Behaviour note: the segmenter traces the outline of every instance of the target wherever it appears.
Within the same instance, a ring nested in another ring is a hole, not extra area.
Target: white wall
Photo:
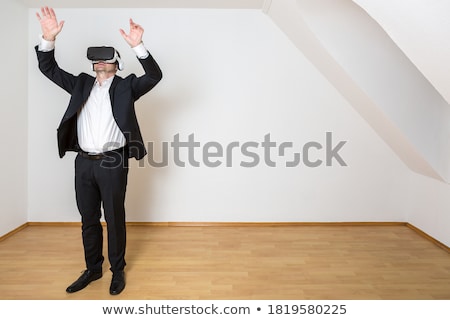
[[[83,59],[87,45],[112,44],[117,46],[126,60],[128,72],[140,72],[139,66],[116,32],[118,27],[126,27],[126,21],[130,15],[146,27],[145,42],[164,70],[164,80],[137,104],[138,114],[146,141],[170,141],[178,132],[184,140],[193,132],[199,142],[218,141],[225,145],[233,141],[262,141],[265,134],[271,133],[273,142],[292,141],[297,151],[308,141],[324,142],[325,132],[331,131],[335,140],[348,140],[341,153],[349,166],[284,168],[282,157],[274,157],[279,164],[278,168],[268,168],[261,163],[257,168],[238,168],[237,163],[250,160],[235,154],[234,167],[205,168],[177,167],[172,163],[166,168],[154,168],[145,163],[132,162],[127,205],[129,221],[408,221],[448,245],[450,241],[448,232],[449,186],[444,183],[412,173],[403,164],[348,103],[273,24],[268,17],[257,10],[193,10],[110,9],[104,10],[60,9],[57,15],[68,21],[58,42],[57,56],[63,66],[71,72],[88,71],[90,66]],[[3,71],[16,77],[1,80],[2,96],[4,100],[0,127],[3,138],[1,193],[0,236],[28,221],[79,221],[73,190],[73,153],[59,160],[56,148],[56,128],[67,104],[68,96],[38,73],[33,49],[39,29],[33,9],[28,10],[13,1],[6,1],[0,14],[3,28],[16,30],[14,34],[23,39],[14,43],[15,51],[2,50]],[[311,156],[322,157],[320,150]]]
[[[0,53],[0,58],[3,76],[0,80],[0,93],[2,100],[2,105],[0,109],[0,128],[1,146],[0,167],[2,172],[0,182],[0,236],[5,234],[23,224],[27,222],[27,117],[27,52],[26,41],[28,33],[27,24],[28,24],[27,9],[13,0],[2,1],[2,9],[0,13],[0,24],[5,36],[12,45],[3,48]]]
[[[449,109],[437,92],[430,86],[386,36],[377,24],[350,1],[327,1],[291,0],[273,0],[265,10],[275,23],[293,42],[299,49],[350,103],[351,105],[392,149],[410,169],[422,175],[417,175],[411,171],[400,186],[405,197],[397,198],[406,211],[405,219],[447,245],[450,241],[447,194],[450,188],[436,172],[434,168],[441,168],[440,173],[445,177],[445,168],[448,164],[448,138],[449,122],[445,120],[449,113]],[[382,62],[367,49],[370,48],[386,61]],[[395,66],[395,71],[389,76],[390,69],[386,70],[386,65]],[[367,86],[367,81],[373,78],[378,80]],[[429,176],[438,180],[425,178]]]
[[[127,199],[128,221],[405,221],[408,169],[343,98],[272,22],[268,16],[257,10],[143,9],[59,9],[56,14],[67,22],[57,42],[57,57],[61,66],[71,72],[89,71],[89,65],[84,58],[87,45],[116,45],[126,62],[125,74],[142,71],[116,29],[126,27],[130,16],[145,27],[145,43],[161,66],[165,77],[155,89],[138,101],[137,110],[145,141],[154,141],[158,147],[164,141],[171,141],[178,132],[184,142],[191,132],[202,145],[210,141],[218,141],[225,146],[232,142],[262,141],[267,133],[278,143],[291,141],[298,152],[306,142],[315,141],[324,144],[326,132],[332,132],[335,145],[341,140],[348,141],[339,153],[349,166],[343,167],[334,162],[333,166],[285,168],[284,161],[292,159],[292,151],[287,153],[287,158],[273,156],[279,166],[270,169],[262,161],[256,168],[240,168],[238,162],[251,160],[234,152],[233,168],[222,165],[217,168],[187,166],[183,168],[174,166],[172,154],[167,168],[153,168],[147,163],[132,162]],[[29,49],[29,221],[79,221],[73,190],[73,154],[59,160],[56,148],[56,129],[70,97],[38,73],[34,51]],[[28,16],[30,20],[30,48],[35,44],[39,28],[31,8]],[[311,152],[311,160],[323,158],[324,150]],[[263,158],[263,151],[260,147],[258,154]],[[195,158],[202,159],[198,151]]]

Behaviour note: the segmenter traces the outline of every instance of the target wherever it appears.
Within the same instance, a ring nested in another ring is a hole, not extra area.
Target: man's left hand
[[[142,42],[142,38],[144,31],[144,29],[138,24],[136,24],[130,17],[130,30],[128,35],[123,29],[119,30],[122,36],[125,40],[132,48],[137,46],[138,45]]]

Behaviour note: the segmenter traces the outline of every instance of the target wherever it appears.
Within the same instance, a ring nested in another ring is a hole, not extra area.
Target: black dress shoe
[[[102,272],[94,272],[89,270],[85,270],[81,276],[73,283],[66,289],[66,292],[71,293],[73,293],[83,289],[91,282],[101,278],[102,276]]]
[[[112,278],[110,289],[110,294],[113,295],[117,295],[121,293],[124,290],[125,286],[125,279],[124,272],[122,271],[118,272],[114,272]]]

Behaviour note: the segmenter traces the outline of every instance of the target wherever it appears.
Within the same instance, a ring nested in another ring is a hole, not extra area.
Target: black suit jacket
[[[162,78],[162,74],[158,65],[150,54],[146,59],[138,59],[143,67],[145,74],[139,77],[134,74],[129,75],[125,78],[115,75],[109,91],[110,95],[113,115],[119,127],[126,139],[129,150],[129,157],[133,157],[139,160],[147,154],[135,113],[134,102],[154,87]],[[40,71],[48,78],[71,95],[71,99],[57,131],[57,136],[59,155],[61,158],[65,155],[66,151],[79,151],[77,135],[77,113],[87,100],[95,81],[94,77],[83,72],[77,76],[71,74],[59,68],[54,55],[54,50],[47,52],[38,51],[38,46],[35,47],[37,55]]]

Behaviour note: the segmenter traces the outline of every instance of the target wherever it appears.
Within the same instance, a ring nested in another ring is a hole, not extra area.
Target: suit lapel
[[[66,121],[74,116],[85,103],[89,97],[91,91],[94,83],[96,79],[90,76],[89,75],[84,83],[82,88],[80,88],[78,92],[82,91],[81,92],[81,96],[79,93],[72,96],[72,98],[64,116],[62,122]]]
[[[95,78],[93,77],[89,77],[87,81],[85,82],[82,95],[83,95],[83,99],[82,103],[84,104],[87,100],[92,90],[93,84],[94,86]]]
[[[112,83],[110,87],[109,92],[111,103],[113,111],[114,111],[114,95],[115,89],[118,83],[120,78],[116,75],[115,75]]]

